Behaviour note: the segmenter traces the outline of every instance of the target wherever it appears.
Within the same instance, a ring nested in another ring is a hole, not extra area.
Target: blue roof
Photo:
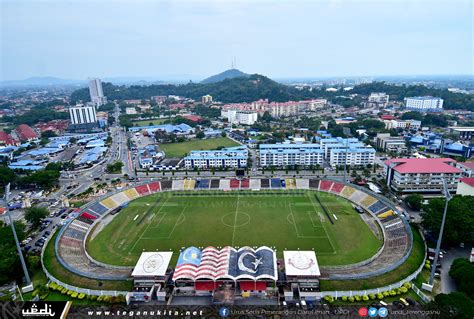
[[[43,166],[39,165],[34,165],[18,166],[11,165],[7,166],[11,169],[15,169],[30,170],[40,170],[44,168]]]
[[[199,266],[201,262],[202,254],[201,250],[195,247],[188,247],[180,253],[177,264],[177,267],[181,265],[188,264],[192,264],[196,266]]]
[[[45,148],[36,149],[28,151],[27,154],[31,155],[32,156],[39,156],[46,155],[59,152],[63,150],[61,149],[57,148],[43,147]]]
[[[338,149],[332,150],[332,152],[337,153],[374,153],[376,152],[375,149],[371,148],[349,148],[347,149]]]
[[[168,133],[173,133],[177,132],[182,133],[188,133],[192,131],[192,127],[184,123],[182,123],[177,125],[167,124],[157,125],[147,126],[143,126],[133,127],[129,128],[129,131],[135,132],[143,130],[151,131],[158,130],[164,131]]]

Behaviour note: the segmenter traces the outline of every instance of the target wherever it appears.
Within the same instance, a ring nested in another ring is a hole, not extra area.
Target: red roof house
[[[16,132],[18,136],[21,141],[29,141],[38,138],[38,134],[29,126],[25,124],[21,124],[16,128]]]
[[[11,135],[3,131],[0,131],[0,146],[14,146],[19,145],[19,141],[15,140]]]

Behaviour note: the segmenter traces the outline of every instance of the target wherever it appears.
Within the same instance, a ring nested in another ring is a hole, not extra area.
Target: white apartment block
[[[324,153],[319,144],[261,144],[259,148],[260,162],[260,166],[264,167],[268,166],[281,167],[292,165],[308,166],[322,164],[324,159]]]
[[[97,119],[96,110],[94,106],[90,105],[85,105],[79,104],[77,105],[69,108],[69,109],[71,124],[80,124],[97,123]]]
[[[417,120],[385,120],[384,122],[386,130],[387,129],[408,129],[419,130],[421,127],[421,121]]]
[[[443,110],[443,99],[436,97],[426,96],[424,97],[409,97],[404,99],[405,103],[406,109],[411,110],[422,112],[439,112]]]
[[[220,168],[244,168],[247,166],[248,154],[248,149],[244,146],[238,146],[236,147],[231,147],[218,150],[191,151],[189,155],[184,158],[184,165],[186,169],[192,169],[197,168],[201,169]]]
[[[135,107],[126,107],[126,109],[125,110],[127,115],[133,115],[138,114],[138,113]]]
[[[107,99],[104,95],[101,80],[97,78],[93,79],[89,79],[89,90],[91,101],[95,106],[99,106],[107,103]]]
[[[323,148],[325,158],[329,158],[331,149],[343,149],[347,147],[362,147],[365,145],[356,138],[346,138],[336,137],[334,138],[324,138],[320,140],[320,145],[322,150]]]
[[[329,164],[333,167],[348,165],[349,166],[362,166],[373,165],[375,160],[375,155],[376,151],[370,146],[361,147],[340,149],[331,149],[329,157]]]
[[[212,103],[213,99],[211,95],[203,95],[201,99],[202,103],[206,104],[208,103]]]
[[[253,125],[258,119],[258,113],[253,111],[231,109],[223,110],[225,109],[221,110],[221,117],[225,118],[227,119],[229,123],[233,124],[235,123],[247,125]]]
[[[456,167],[456,161],[449,158],[400,158],[388,160],[384,164],[384,173],[386,180],[386,185],[397,192],[406,193],[443,193],[443,180],[445,180],[448,186],[449,192],[455,192],[457,188],[457,184],[463,173],[460,169]]]

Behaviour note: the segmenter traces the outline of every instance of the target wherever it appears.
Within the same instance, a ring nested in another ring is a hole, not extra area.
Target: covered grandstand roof
[[[277,272],[276,253],[265,245],[255,250],[250,247],[244,247],[237,249],[230,247],[225,247],[220,250],[213,247],[208,247],[201,250],[195,247],[189,247],[181,252],[173,277],[174,281],[182,279],[195,280],[201,279],[216,280],[225,278],[235,280],[243,279],[258,280],[266,279],[269,280],[277,280]]]
[[[320,272],[315,252],[313,251],[284,251],[285,270],[286,276],[320,276]]]
[[[132,273],[132,277],[145,276],[150,277],[161,276],[165,276],[167,269],[173,253],[171,252],[143,252],[140,257]]]

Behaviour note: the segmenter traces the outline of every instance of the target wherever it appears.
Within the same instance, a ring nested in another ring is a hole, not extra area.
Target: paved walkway
[[[449,270],[454,260],[458,258],[469,258],[471,247],[467,247],[463,248],[458,247],[448,250],[441,262],[442,266],[441,273],[441,292],[446,294],[457,290],[456,284],[453,279],[449,275]]]

